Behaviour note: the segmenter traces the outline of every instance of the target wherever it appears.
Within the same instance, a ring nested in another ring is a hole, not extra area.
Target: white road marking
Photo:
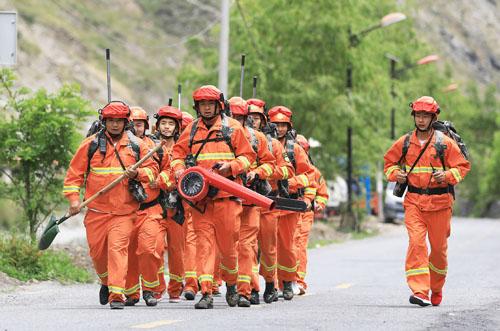
[[[180,320],[158,320],[160,321],[155,321],[148,323],[131,326],[131,328],[142,329],[150,329],[162,326],[169,325],[173,324],[177,322],[180,322]]]
[[[339,289],[345,289],[349,288],[354,284],[348,283],[343,283],[338,285],[334,288]]]

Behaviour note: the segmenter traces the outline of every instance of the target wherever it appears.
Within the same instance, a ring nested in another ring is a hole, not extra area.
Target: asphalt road
[[[98,304],[98,284],[65,286],[49,282],[22,287],[13,292],[0,294],[0,330],[98,330],[151,329],[194,330],[372,330],[376,329],[391,330],[500,330],[500,220],[454,219],[449,251],[449,271],[442,306],[421,308],[408,303],[409,292],[404,279],[404,260],[407,238],[403,226],[396,227],[393,231],[373,238],[352,241],[311,250],[308,280],[310,289],[306,296],[294,298],[290,303],[282,301],[269,305],[263,304],[249,308],[229,308],[222,297],[216,298],[214,310],[201,311],[193,309],[193,302],[170,303],[162,302],[156,307],[146,307],[142,302],[138,306],[119,311]]]

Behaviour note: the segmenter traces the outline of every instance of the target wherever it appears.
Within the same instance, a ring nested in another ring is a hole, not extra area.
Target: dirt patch
[[[8,276],[4,273],[0,271],[0,292],[3,292],[8,291],[13,288],[19,286],[23,284],[23,282],[16,279]]]

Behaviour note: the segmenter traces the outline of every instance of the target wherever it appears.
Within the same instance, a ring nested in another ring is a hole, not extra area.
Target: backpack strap
[[[128,146],[133,150],[137,163],[140,159],[140,145],[139,138],[136,137],[130,130],[126,130],[128,138],[129,138],[129,144]]]
[[[158,150],[156,154],[157,154],[158,158],[154,156],[153,155],[153,159],[157,162],[161,169],[161,164],[163,159],[164,153],[164,152],[163,148],[162,148]],[[157,135],[148,135],[148,136],[156,145],[160,144],[161,140]]]
[[[87,163],[87,168],[85,177],[88,177],[88,175],[90,171],[90,164],[93,157],[96,151],[99,149],[102,156],[104,160],[106,153],[107,141],[106,141],[103,129],[96,134],[94,138],[89,145],[87,153],[88,162]]]
[[[191,128],[189,140],[189,145],[188,143],[189,148],[190,150],[193,144],[194,137],[197,131],[197,127],[200,119],[198,118],[196,119],[195,119]]]
[[[249,127],[247,128],[250,134],[250,142],[254,151],[257,153],[258,151],[258,141],[255,132],[256,131],[252,128]]]
[[[294,149],[295,141],[291,139],[287,139],[286,142],[285,149],[289,159],[291,162],[294,168],[295,170],[296,168],[296,163]]]
[[[271,135],[267,134],[264,136],[266,136],[268,148],[272,155],[273,154],[274,156],[273,152],[272,139]]]
[[[444,134],[443,132],[439,130],[435,130],[436,137],[434,145],[434,147],[436,150],[442,165],[443,169],[446,170],[444,159],[445,149],[448,147],[443,142],[444,137],[443,139]]]
[[[401,163],[405,158],[407,154],[410,145],[410,141],[411,135],[413,131],[410,131],[410,132],[406,134],[403,144],[402,150],[402,154],[398,162],[399,165],[401,165]]]
[[[235,151],[232,145],[231,138],[231,136],[234,130],[229,125],[229,117],[223,114],[222,117],[222,125],[221,129],[223,137],[226,143],[229,147],[232,153],[235,154]]]

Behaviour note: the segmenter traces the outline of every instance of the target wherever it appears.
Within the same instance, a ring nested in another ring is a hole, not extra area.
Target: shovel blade
[[[53,216],[51,216],[47,226],[42,234],[42,235],[39,241],[38,247],[40,250],[44,250],[48,248],[51,244],[59,232],[59,228],[57,223],[57,219]]]

